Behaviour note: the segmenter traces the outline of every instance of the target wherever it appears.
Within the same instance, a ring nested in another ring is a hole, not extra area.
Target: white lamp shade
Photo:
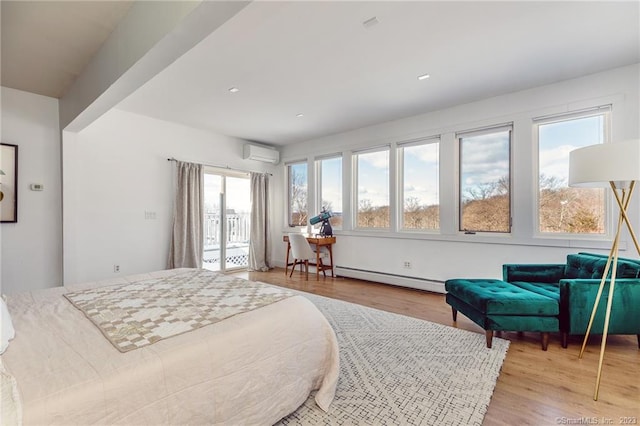
[[[610,181],[621,183],[640,180],[640,140],[635,139],[621,142],[598,144],[576,149],[570,152],[569,167],[569,185],[580,187],[609,187]]]

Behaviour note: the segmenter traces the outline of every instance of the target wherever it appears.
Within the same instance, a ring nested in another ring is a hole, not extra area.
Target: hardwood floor
[[[495,336],[508,339],[511,343],[485,419],[484,425],[536,425],[587,424],[640,425],[640,353],[636,336],[613,335],[608,338],[598,402],[593,397],[600,347],[600,336],[593,336],[582,359],[577,359],[582,340],[579,336],[570,337],[568,349],[562,349],[559,334],[551,334],[548,351],[541,351],[539,333],[502,332]],[[459,313],[457,324],[453,325],[450,306],[445,303],[444,295],[347,278],[322,278],[317,282],[311,274],[308,283],[298,269],[289,279],[281,268],[267,272],[244,272],[236,275],[253,280],[304,291],[406,315],[484,334],[484,330]]]

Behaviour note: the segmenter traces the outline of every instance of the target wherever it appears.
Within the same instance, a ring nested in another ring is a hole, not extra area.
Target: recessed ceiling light
[[[232,93],[236,93],[240,91],[239,90],[237,87],[232,87],[227,90]]]
[[[362,24],[364,27],[364,28],[368,29],[373,26],[379,23],[379,20],[375,16],[371,18],[364,21]]]
[[[424,80],[430,78],[430,75],[428,74],[422,74],[417,77],[418,80]]]
[[[304,117],[304,114],[300,113],[299,113],[295,115],[297,116],[295,117],[299,118]]]

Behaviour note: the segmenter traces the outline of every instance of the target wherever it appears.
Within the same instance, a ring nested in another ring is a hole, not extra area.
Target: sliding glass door
[[[248,255],[250,223],[250,183],[249,176],[241,173],[223,173],[205,172],[204,181],[205,216],[204,221],[204,268],[215,271],[226,271],[248,267]]]

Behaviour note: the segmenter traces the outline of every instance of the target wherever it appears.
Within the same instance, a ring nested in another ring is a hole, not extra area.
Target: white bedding
[[[23,424],[224,424],[263,425],[272,424],[294,410],[305,401],[312,390],[317,389],[316,402],[326,411],[334,396],[338,373],[338,347],[334,332],[322,314],[304,297],[296,296],[226,319],[220,322],[125,353],[120,353],[85,316],[62,296],[65,292],[174,274],[181,270],[172,270],[134,276],[111,281],[44,290],[10,296],[7,301],[17,335],[1,358],[4,366],[16,378],[21,398]]]

